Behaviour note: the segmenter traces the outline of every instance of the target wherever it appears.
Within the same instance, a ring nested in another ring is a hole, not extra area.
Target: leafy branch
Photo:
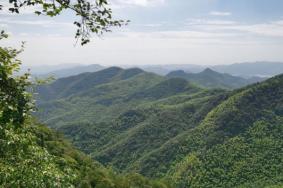
[[[99,36],[107,32],[111,32],[111,27],[120,27],[129,23],[129,20],[117,20],[112,18],[112,11],[107,0],[95,0],[94,3],[91,3],[87,0],[22,0],[9,0],[9,3],[13,6],[8,10],[12,13],[20,13],[21,8],[26,7],[35,6],[39,8],[35,12],[35,14],[40,15],[44,15],[52,17],[59,15],[63,10],[70,10],[74,12],[77,17],[79,17],[78,21],[74,21],[74,24],[77,28],[75,38],[81,42],[81,45],[84,45],[90,42],[91,34],[93,33]],[[3,7],[3,5],[0,5],[0,11]]]

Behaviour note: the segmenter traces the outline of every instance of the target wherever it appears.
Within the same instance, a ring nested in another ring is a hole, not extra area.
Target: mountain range
[[[283,146],[283,75],[276,76],[265,81],[230,91],[211,87],[206,88],[186,79],[173,77],[165,77],[146,72],[138,68],[122,69],[116,66],[93,73],[85,73],[74,76],[59,79],[48,85],[38,87],[38,111],[36,115],[42,122],[66,135],[76,147],[88,154],[94,159],[123,173],[136,172],[151,178],[164,179],[174,183],[174,187],[182,188],[191,187],[274,187],[283,185],[283,154],[282,150]],[[202,74],[216,74],[213,70],[207,69]],[[197,79],[200,74],[192,76]],[[184,72],[176,72],[186,75]],[[208,81],[213,80],[209,77]]]
[[[262,61],[262,62],[239,63],[237,63],[229,65],[220,65],[212,66],[211,68],[217,72],[226,73],[233,75],[247,77],[255,76],[264,77],[271,77],[283,73],[283,63],[281,62],[266,62]]]
[[[241,77],[235,76],[225,73],[219,73],[209,68],[206,68],[206,69],[199,73],[186,73],[185,71],[181,70],[173,71],[166,75],[167,77],[172,78],[182,78],[194,83],[195,83],[206,88],[215,88],[234,89],[239,88],[253,83],[260,82],[264,80],[264,78],[258,77],[254,77],[247,79]]]
[[[260,62],[255,62],[237,63],[225,65],[201,65],[187,64],[183,64],[177,65],[179,64],[165,65],[149,65],[139,66],[143,69],[147,71],[157,73],[155,74],[165,75],[173,71],[180,70],[182,70],[189,73],[198,73],[206,69],[207,68],[209,68],[220,73],[226,73],[235,76],[239,76],[244,78],[259,77],[271,77],[283,73],[283,63],[281,62],[274,62],[258,61]]]
[[[249,63],[238,63],[227,65],[202,65],[186,64],[156,65],[127,65],[121,66],[125,68],[130,68],[137,67],[149,72],[164,76],[168,74],[173,71],[181,70],[190,73],[199,73],[203,71],[208,68],[220,73],[226,73],[231,75],[245,78],[260,77],[265,78],[274,76],[283,73],[283,63],[278,62],[253,62]],[[85,65],[77,64],[64,64],[56,66],[54,65],[28,66],[24,66],[21,72],[26,72],[26,70],[31,69],[31,74],[37,77],[45,78],[49,76],[54,76],[55,78],[59,78],[71,76],[86,72],[95,72],[107,68],[107,66],[102,66],[98,64]]]

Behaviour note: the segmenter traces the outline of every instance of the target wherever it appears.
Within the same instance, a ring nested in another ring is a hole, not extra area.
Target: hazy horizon
[[[25,65],[50,64],[56,65],[69,63],[115,65],[165,64],[186,64],[209,65],[262,61],[283,62],[283,15],[282,11],[283,1],[273,0],[241,0],[235,1],[213,0],[116,0],[110,0],[115,18],[127,19],[131,20],[130,25],[117,29],[101,38],[94,38],[91,43],[83,47],[78,45],[74,47],[75,41],[74,37],[75,29],[71,21],[74,16],[70,13],[54,18],[34,15],[32,9],[27,9],[20,15],[12,15],[5,11],[1,13],[0,26],[11,33],[11,37],[6,45],[19,46],[21,41],[26,41],[26,51],[20,56]],[[2,4],[7,5],[7,1],[1,0]]]
[[[121,67],[135,67],[133,66],[141,67],[146,66],[144,67],[151,66],[191,66],[209,67],[218,66],[226,66],[238,64],[245,64],[264,63],[276,63],[283,64],[283,60],[282,62],[268,61],[256,61],[252,62],[237,62],[226,64],[197,64],[189,63],[177,64],[172,63],[166,64],[126,64],[112,64],[94,63],[89,63],[85,64],[81,63],[68,63],[50,64],[22,64],[23,67],[42,67],[46,66],[55,67],[70,67],[83,66],[98,65],[108,67],[116,67],[114,66]]]

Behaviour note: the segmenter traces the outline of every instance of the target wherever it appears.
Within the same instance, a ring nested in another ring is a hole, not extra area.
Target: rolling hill
[[[110,121],[115,117],[118,116],[117,111],[121,113],[131,108],[144,101],[140,100],[130,100],[130,98],[140,91],[140,92],[149,89],[156,84],[161,82],[164,78],[153,74],[144,72],[140,69],[132,69],[124,70],[117,67],[113,67],[94,73],[87,73],[67,78],[59,79],[50,85],[41,87],[38,88],[39,95],[41,100],[38,100],[39,108],[38,116],[43,118],[45,122],[52,125],[52,127],[58,127],[61,122],[65,124],[68,122],[76,122],[77,119],[80,123],[83,117],[83,121],[87,122]]]
[[[205,89],[181,78],[168,78],[145,72],[140,69],[124,69],[113,67],[94,73],[88,73],[66,78],[60,79],[49,85],[38,87],[39,97],[38,105],[39,111],[36,115],[51,127],[65,134],[75,146],[103,164],[108,165],[122,172],[137,172],[149,177],[170,179],[178,187],[182,188],[191,187],[263,187],[283,184],[282,174],[283,144],[282,140],[283,75],[272,78],[266,81],[235,90],[229,91],[218,89]],[[205,74],[211,74],[212,70],[205,70]]]

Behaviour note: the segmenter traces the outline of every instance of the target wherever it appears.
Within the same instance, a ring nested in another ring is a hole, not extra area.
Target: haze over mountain
[[[194,83],[195,83],[206,88],[219,88],[230,89],[234,89],[246,86],[247,85],[258,82],[262,81],[265,79],[253,77],[252,79],[247,79],[230,75],[226,73],[219,73],[209,68],[206,68],[206,69],[199,73],[187,73],[181,70],[177,71],[170,72],[167,76],[167,77],[172,78],[182,78]]]
[[[257,62],[243,63],[239,63],[228,65],[220,65],[212,66],[211,68],[216,71],[223,73],[227,73],[229,74],[247,77],[255,76],[268,77],[274,76],[283,73],[283,63],[281,62],[266,62],[262,61],[264,62]]]
[[[86,66],[78,65],[73,67],[61,69],[56,70],[43,74],[37,75],[44,78],[45,77],[54,76],[52,77],[58,78],[67,77],[71,76],[76,75],[87,72],[96,72],[105,68],[105,67],[102,66],[98,64],[93,64],[89,65],[84,65]]]
[[[155,73],[161,75],[165,76],[166,75],[172,71],[178,70],[182,70],[188,72],[193,72],[195,73],[203,71],[206,67],[206,66],[194,64],[169,64],[165,65],[141,65],[137,67],[139,67],[146,71]]]
[[[181,78],[168,78],[149,73],[139,69],[124,69],[113,67],[94,73],[86,73],[75,76],[60,79],[47,86],[38,87],[39,96],[37,117],[53,128],[62,132],[79,148],[103,164],[111,166],[123,172],[138,172],[148,177],[165,178],[175,183],[175,187],[185,188],[190,187],[263,187],[283,184],[283,164],[282,139],[283,131],[282,127],[283,87],[283,74],[260,83],[232,91],[227,91],[219,89],[204,89]],[[208,69],[204,73],[212,71]]]
[[[166,65],[134,65],[120,66],[125,68],[138,67],[148,72],[150,72],[164,76],[168,74],[173,71],[182,70],[189,73],[199,73],[203,71],[208,68],[220,73],[226,73],[235,76],[242,77],[248,79],[252,78],[257,80],[261,77],[269,77],[277,75],[283,73],[283,63],[269,62],[255,62],[253,63],[239,63],[228,65],[221,65],[209,66],[189,64],[184,64],[180,65],[176,64]],[[31,68],[33,76],[43,77],[54,76],[55,78],[59,78],[71,76],[86,72],[95,72],[108,67],[97,64],[84,65],[80,64],[63,64],[58,66],[51,66],[29,67],[23,67],[23,71]]]
[[[20,72],[23,73],[29,71],[31,71],[32,74],[37,75],[47,74],[51,72],[63,69],[67,69],[72,68],[77,66],[81,66],[82,65],[78,63],[76,64],[71,64],[65,63],[67,64],[62,63],[61,64],[53,65],[32,65],[28,66],[26,65],[22,65],[21,68]]]
[[[178,65],[155,65],[141,66],[144,70],[162,75],[165,75],[173,71],[180,70],[182,70],[186,72],[194,73],[198,73],[206,69],[207,68],[209,68],[220,73],[225,73],[246,78],[257,77],[269,77],[277,75],[283,73],[283,63],[281,62],[266,62],[261,62],[239,63],[238,63],[226,65],[195,65],[191,64],[187,65],[186,64]]]

